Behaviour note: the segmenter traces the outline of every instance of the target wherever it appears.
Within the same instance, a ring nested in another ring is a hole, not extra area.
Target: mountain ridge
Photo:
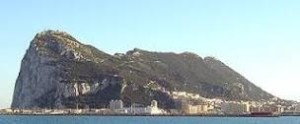
[[[81,43],[68,33],[57,31],[48,30],[37,34],[31,43],[22,61],[21,69],[16,84],[12,104],[12,108],[31,108],[35,107],[44,108],[73,108],[78,104],[82,107],[98,108],[105,107],[111,99],[122,99],[126,105],[137,103],[145,105],[154,99],[158,100],[160,105],[164,108],[171,108],[175,106],[175,101],[170,94],[165,92],[184,91],[199,94],[206,98],[218,98],[228,100],[252,100],[256,101],[263,100],[268,100],[274,97],[249,81],[244,77],[219,60],[211,57],[207,57],[203,58],[194,53],[188,52],[179,53],[167,52],[153,52],[136,48],[125,53],[117,53],[113,55],[108,54],[90,45],[86,45]]]

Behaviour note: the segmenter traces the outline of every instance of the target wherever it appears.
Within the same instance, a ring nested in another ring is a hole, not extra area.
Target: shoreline
[[[171,114],[166,115],[160,114],[162,115],[158,115],[140,114],[106,114],[0,114],[0,115],[13,116],[97,116],[101,117],[101,116],[105,117],[105,116],[128,117],[272,117],[277,118],[275,117],[290,116],[300,116],[300,115],[264,115],[260,116],[247,114],[237,115],[193,115],[175,114],[171,115]]]

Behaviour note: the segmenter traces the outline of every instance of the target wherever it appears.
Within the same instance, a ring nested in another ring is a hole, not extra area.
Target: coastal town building
[[[182,108],[183,113],[186,114],[206,114],[208,111],[208,104],[204,103],[202,104],[194,105],[188,104],[184,104]]]
[[[244,114],[249,112],[249,105],[245,103],[235,102],[231,101],[229,102],[225,102],[221,104],[221,111],[225,113],[223,114]]]
[[[272,113],[276,114],[283,113],[284,111],[284,107],[280,105],[263,105],[261,106],[250,106],[250,111],[251,113],[264,112]]]
[[[300,104],[296,104],[298,105],[295,105],[295,112],[300,112]]]
[[[249,110],[251,113],[256,113],[261,111],[261,107],[259,106],[251,106],[250,105]]]
[[[211,109],[211,107],[208,103],[204,102],[195,102],[184,100],[183,100],[179,103],[181,103],[181,107],[179,108],[183,114],[193,115],[200,114],[207,114],[210,107]]]
[[[121,100],[111,100],[109,104],[109,108],[112,110],[121,109],[123,109],[123,101]]]
[[[123,107],[123,103],[122,100],[112,100],[111,102],[110,100],[110,105],[109,105],[111,110],[117,113],[122,114],[147,114],[154,115],[159,114],[163,114],[166,112],[162,109],[158,108],[158,102],[156,100],[152,100],[151,103],[151,105],[146,107],[142,105],[137,104],[133,104],[129,107]]]
[[[8,108],[6,109],[2,109],[1,108],[0,113],[6,113],[10,114],[13,113],[13,110]]]

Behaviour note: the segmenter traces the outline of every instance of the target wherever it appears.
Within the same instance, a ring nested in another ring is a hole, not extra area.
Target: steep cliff
[[[105,107],[111,99],[122,99],[126,105],[133,103],[148,104],[153,99],[158,100],[161,107],[166,108],[172,108],[174,105],[174,100],[165,91],[185,91],[199,94],[204,97],[211,98],[222,98],[232,100],[266,100],[274,97],[257,87],[242,76],[218,60],[208,57],[203,59],[199,56],[195,54],[186,52],[181,54],[169,53],[151,52],[139,49],[130,50],[125,54],[121,54],[109,55],[89,45],[82,44],[67,33],[49,30],[37,34],[31,43],[22,61],[21,69],[16,84],[13,99],[12,108],[32,108],[36,107],[45,108],[69,108],[82,107],[98,108]]]

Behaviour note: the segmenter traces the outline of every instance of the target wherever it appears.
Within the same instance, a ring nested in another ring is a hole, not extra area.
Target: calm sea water
[[[0,124],[300,124],[300,117],[286,117],[270,118],[238,117],[137,117],[117,116],[0,116]]]

